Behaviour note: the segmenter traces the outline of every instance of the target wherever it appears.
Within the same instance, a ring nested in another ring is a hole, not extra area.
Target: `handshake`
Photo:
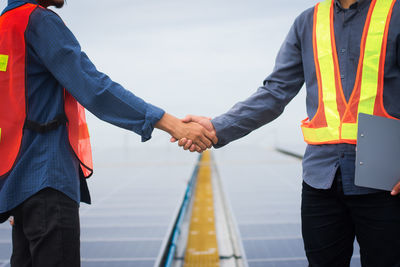
[[[217,143],[218,139],[216,136],[216,132],[212,123],[211,122],[211,118],[198,116],[189,115],[181,120],[167,113],[166,112],[159,122],[154,126],[169,133],[172,137],[170,141],[174,142],[178,141],[178,145],[184,149],[193,152],[197,151],[197,152],[201,153],[207,149],[212,147],[212,145]]]

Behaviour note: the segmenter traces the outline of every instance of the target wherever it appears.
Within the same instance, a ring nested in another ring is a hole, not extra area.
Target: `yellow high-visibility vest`
[[[346,101],[343,92],[337,54],[333,23],[334,9],[334,0],[326,0],[316,5],[314,11],[313,40],[314,59],[318,83],[319,106],[315,115],[310,121],[308,118],[302,121],[302,128],[304,139],[308,144],[330,144],[345,143],[356,144],[358,113],[363,113],[392,118],[385,110],[383,104],[383,92],[384,70],[388,32],[392,11],[396,0],[372,0],[366,20],[360,46],[360,54],[355,84],[350,99]]]

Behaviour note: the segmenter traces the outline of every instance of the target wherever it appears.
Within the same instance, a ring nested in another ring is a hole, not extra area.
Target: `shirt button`
[[[341,53],[345,53],[346,51],[347,50],[343,48],[342,50],[341,48]]]
[[[341,153],[340,156],[342,158],[344,158],[344,153]]]
[[[343,74],[341,74],[341,79],[344,79],[345,77],[345,75]]]

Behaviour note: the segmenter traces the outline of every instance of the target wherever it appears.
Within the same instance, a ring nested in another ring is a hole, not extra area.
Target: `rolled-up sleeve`
[[[54,13],[44,9],[40,22],[30,29],[29,35],[30,44],[44,65],[63,87],[82,105],[88,110],[100,119],[122,128],[132,131],[142,136],[142,141],[146,141],[150,139],[156,123],[161,119],[164,114],[163,110],[146,102],[110,79],[107,75],[97,70],[86,54],[81,51],[81,47],[72,33],[65,25],[61,19]]]
[[[278,117],[283,111],[285,107],[297,94],[304,83],[304,77],[301,52],[300,47],[300,42],[296,30],[296,22],[295,22],[281,47],[276,60],[273,72],[264,81],[263,86],[259,87],[255,93],[245,100],[236,104],[227,112],[213,119],[212,122],[217,132],[218,142],[214,147],[218,148],[223,146],[250,133],[252,131],[270,122]]]

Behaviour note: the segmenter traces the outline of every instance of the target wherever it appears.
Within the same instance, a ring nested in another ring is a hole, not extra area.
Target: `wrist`
[[[168,133],[172,136],[175,137],[175,134],[178,129],[179,129],[179,125],[181,121],[177,118],[170,114],[166,113],[165,113],[161,119],[155,124],[155,128],[157,128],[164,131]]]

